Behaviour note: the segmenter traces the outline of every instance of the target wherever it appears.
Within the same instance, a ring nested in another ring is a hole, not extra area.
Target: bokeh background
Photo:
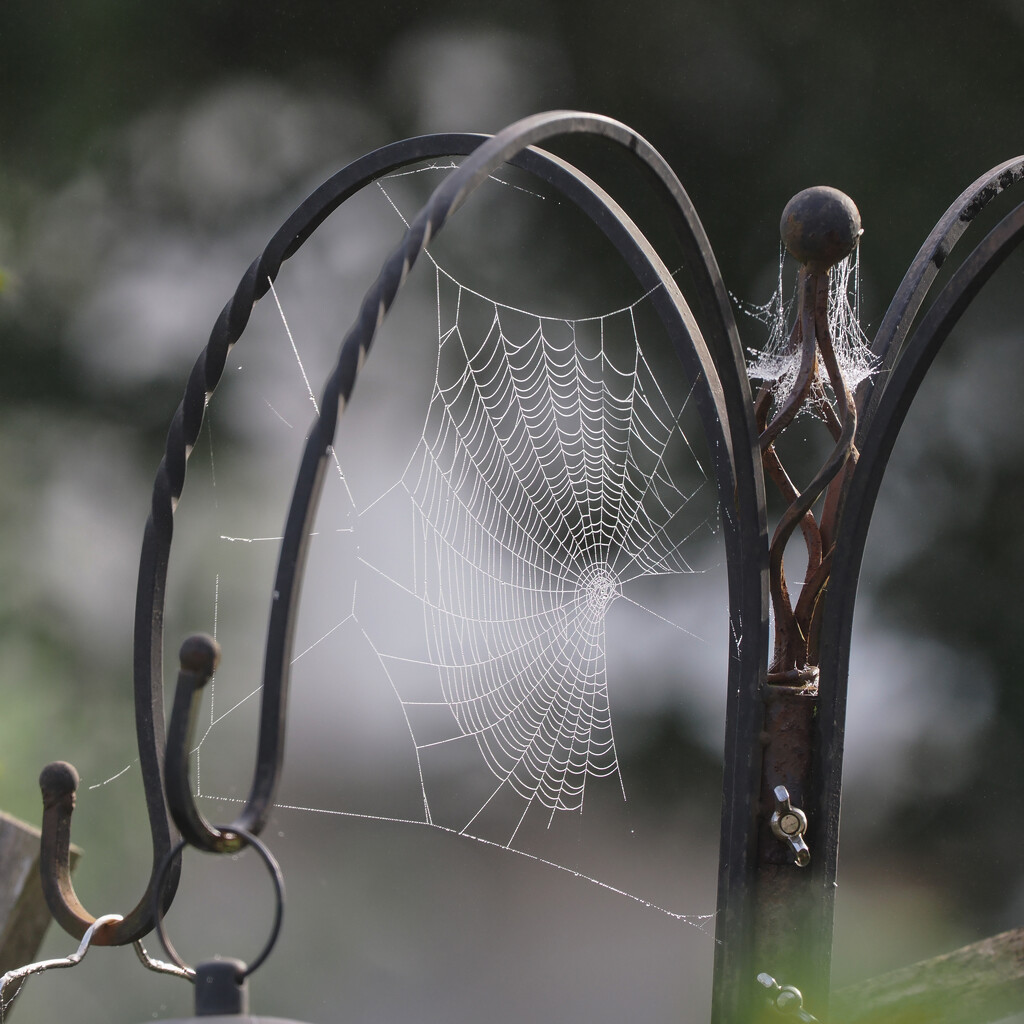
[[[237,279],[285,215],[328,174],[372,147],[426,131],[494,131],[521,115],[560,106],[604,112],[636,127],[670,160],[699,209],[731,292],[750,303],[768,299],[778,270],[777,218],[789,195],[810,184],[831,183],[856,198],[866,227],[861,253],[863,326],[870,336],[910,260],[939,215],[978,174],[1022,150],[1024,8],[1015,0],[979,0],[967,15],[937,4],[523,2],[494,9],[446,0],[357,7],[313,2],[149,5],[107,0],[77,6],[8,0],[0,14],[0,344],[0,675],[0,808],[33,822],[39,818],[36,773],[49,759],[71,759],[84,775],[74,838],[85,850],[77,886],[96,914],[133,906],[147,873],[147,834],[133,752],[129,648],[136,554],[164,434],[190,365]],[[252,984],[257,1011],[308,1020],[706,1019],[714,923],[681,921],[643,905],[647,900],[691,916],[713,913],[726,641],[723,610],[699,625],[709,651],[652,647],[622,636],[621,665],[637,664],[637,689],[616,710],[629,795],[627,828],[613,800],[588,824],[550,836],[546,857],[639,896],[632,901],[515,855],[412,826],[282,809],[268,832],[287,873],[290,903],[281,948]],[[999,271],[929,374],[890,466],[868,547],[854,639],[835,976],[841,984],[1022,924],[1024,905],[1020,580],[1023,573],[1021,259]],[[209,439],[217,474],[204,462],[175,556],[167,648],[186,630],[211,627],[215,578],[226,580],[218,628],[234,635],[235,686],[256,685],[273,550],[216,544],[222,534],[254,538],[279,531],[299,430],[287,438],[266,408],[291,401],[299,417],[310,413],[272,309],[254,327]],[[483,287],[584,315],[620,287],[600,259],[585,266],[574,227],[551,224],[533,208],[484,204],[449,249],[450,264]],[[290,804],[387,816],[408,794],[399,757],[338,697],[312,691],[297,701],[284,791]],[[378,193],[356,207],[281,290],[316,389],[350,313],[402,226]],[[129,1021],[189,1015],[187,986],[143,973],[129,951],[98,950],[78,969],[30,982],[16,1011],[25,1020]],[[185,955],[253,954],[269,921],[269,897],[258,864],[191,865],[170,923]],[[352,445],[371,474],[380,458],[374,416],[424,400],[431,364],[403,356],[435,302],[430,274],[414,284],[368,369],[366,406],[353,408]],[[226,798],[246,788],[253,741],[249,699],[210,751],[211,793]],[[711,551],[705,590],[677,600],[692,613],[721,599]],[[325,564],[305,607],[323,608],[332,567]],[[53,931],[45,952],[67,953],[71,940]],[[757,322],[740,320],[748,345],[762,343]],[[346,665],[342,646],[324,672]]]

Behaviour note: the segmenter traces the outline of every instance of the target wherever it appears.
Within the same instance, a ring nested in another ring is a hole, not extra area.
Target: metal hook
[[[189,779],[189,758],[196,721],[203,689],[212,677],[220,658],[220,647],[213,638],[204,634],[194,634],[184,641],[179,652],[180,666],[168,730],[165,764],[165,789],[168,808],[184,840],[194,847],[210,852],[222,853],[237,852],[245,845],[245,840],[234,825],[225,830],[212,825],[198,809],[193,796]]]
[[[180,858],[176,858],[161,882],[157,881],[162,863],[179,838],[168,815],[163,790],[164,718],[162,648],[163,624],[163,599],[171,536],[170,515],[159,512],[156,496],[173,493],[165,458],[160,464],[154,489],[154,507],[146,523],[140,557],[135,613],[133,681],[137,746],[152,845],[152,863],[147,887],[133,910],[119,922],[100,926],[92,940],[97,945],[121,945],[133,943],[153,929],[152,904],[157,891],[166,912],[174,896],[180,873]],[[80,939],[97,919],[84,908],[75,892],[70,875],[70,829],[79,781],[78,772],[67,762],[54,762],[43,769],[40,779],[44,808],[41,832],[40,876],[45,897],[54,919],[71,935]],[[172,433],[180,429],[181,407],[172,425]]]
[[[197,808],[189,778],[189,758],[203,690],[212,677],[220,658],[220,647],[213,638],[205,634],[194,634],[185,640],[179,651],[180,667],[168,730],[165,760],[165,790],[168,809],[185,842],[198,849],[214,853],[234,853],[255,842],[255,837],[263,827],[272,802],[271,797],[279,771],[282,745],[281,740],[287,691],[285,683],[274,686],[264,686],[264,703],[254,779],[250,796],[241,814],[228,826],[215,826]]]
[[[180,666],[168,729],[164,783],[168,810],[183,839],[197,849],[215,853],[236,853],[250,841],[245,837],[258,835],[265,824],[280,771],[288,687],[287,670],[264,684],[256,763],[250,795],[241,813],[231,824],[222,827],[212,824],[196,806],[189,777],[189,760],[203,689],[212,677],[220,658],[220,646],[207,634],[194,634],[185,640],[179,651]],[[295,601],[288,611],[284,635],[290,637]]]
[[[55,920],[72,936],[81,939],[88,934],[93,945],[122,945],[135,942],[153,928],[151,909],[157,892],[157,873],[172,846],[169,830],[153,831],[153,867],[148,885],[138,904],[127,916],[109,915],[98,918],[88,912],[77,896],[72,882],[70,869],[71,823],[80,778],[75,768],[66,762],[57,761],[45,766],[39,778],[44,807],[41,831],[40,878],[46,902]],[[180,868],[179,858],[160,883],[161,902],[166,912],[176,889]]]

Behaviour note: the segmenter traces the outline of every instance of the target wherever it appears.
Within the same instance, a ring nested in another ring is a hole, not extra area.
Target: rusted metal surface
[[[792,388],[780,399],[769,386],[762,388],[754,405],[763,469],[787,504],[772,537],[769,552],[769,576],[775,635],[773,660],[761,691],[764,700],[753,953],[756,968],[780,979],[805,981],[812,956],[806,927],[818,895],[808,866],[815,858],[816,833],[803,809],[812,796],[813,752],[819,703],[816,636],[820,620],[821,599],[828,583],[835,541],[835,523],[848,468],[856,465],[857,414],[853,396],[839,367],[828,322],[829,268],[853,251],[862,233],[860,216],[852,200],[833,189],[814,188],[794,196],[784,211],[781,227],[785,246],[801,263],[797,284],[798,306],[788,345],[800,364]],[[833,440],[833,448],[809,484],[799,490],[784,466],[775,444],[784,430],[805,410],[821,422]],[[798,598],[794,600],[786,576],[784,552],[798,527],[805,545],[806,567]],[[825,1011],[828,987],[812,980],[807,987],[811,1010]],[[779,822],[791,803],[800,817],[798,841]]]
[[[758,853],[754,961],[759,968],[781,979],[802,978],[805,955],[803,922],[813,896],[806,864],[798,864],[794,850],[772,830],[771,820],[777,805],[776,787],[784,787],[794,807],[804,809],[808,794],[814,724],[818,708],[818,690],[815,680],[801,686],[767,685],[763,688],[764,716],[762,771],[758,823]],[[815,850],[813,840],[808,839],[810,861],[814,860]]]
[[[792,387],[775,410],[778,399],[770,385],[760,389],[755,406],[763,468],[788,504],[771,539],[769,576],[774,617],[775,647],[770,673],[797,671],[815,663],[819,600],[828,582],[834,543],[835,518],[841,501],[843,470],[856,459],[857,410],[838,363],[828,322],[829,274],[831,266],[851,253],[862,232],[859,213],[851,200],[835,189],[813,188],[798,194],[788,205],[782,219],[783,242],[800,261],[797,313],[789,341],[790,351],[799,355],[799,369]],[[799,491],[783,465],[775,444],[782,432],[805,410],[820,419],[834,440],[834,448],[809,484]],[[799,598],[794,602],[786,576],[784,554],[797,527],[803,534],[807,564]],[[824,508],[816,515],[813,508],[825,494]],[[826,380],[831,389],[831,400],[825,388]]]

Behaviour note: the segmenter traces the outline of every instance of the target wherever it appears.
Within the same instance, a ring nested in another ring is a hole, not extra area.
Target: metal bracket
[[[775,810],[770,820],[770,826],[774,835],[789,845],[793,853],[795,862],[798,867],[806,867],[810,861],[810,850],[803,837],[808,827],[808,820],[804,811],[797,807],[792,806],[789,792],[785,786],[779,785],[774,788]]]

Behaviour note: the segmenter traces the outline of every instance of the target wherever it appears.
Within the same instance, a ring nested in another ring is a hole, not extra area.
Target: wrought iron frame
[[[698,410],[712,452],[727,555],[731,623],[743,640],[729,662],[713,1012],[713,1024],[747,1024],[766,1002],[755,975],[766,971],[801,989],[811,1011],[827,1017],[847,674],[856,586],[870,517],[890,452],[924,373],[962,312],[1005,257],[1024,239],[1024,203],[1011,211],[962,263],[922,318],[917,318],[940,266],[973,219],[997,194],[1024,178],[1024,157],[1007,162],[980,178],[948,209],[914,261],[874,339],[881,370],[858,389],[857,462],[848,464],[835,509],[834,551],[821,606],[817,689],[800,679],[769,681],[769,541],[758,425],[731,303],[708,240],[687,193],[668,164],[643,138],[621,123],[596,115],[557,111],[523,119],[493,137],[463,134],[422,136],[375,150],[332,176],[298,207],[247,270],[197,359],[171,423],[143,539],[136,600],[134,675],[137,738],[153,843],[153,868],[146,892],[126,918],[98,925],[74,893],[69,870],[70,830],[78,774],[61,761],[43,769],[43,883],[54,917],[76,938],[93,928],[95,944],[130,944],[145,935],[173,898],[178,879],[180,841],[212,852],[234,851],[262,829],[272,806],[283,754],[292,638],[311,528],[336,427],[378,329],[419,254],[477,187],[506,162],[544,179],[601,227],[653,301],[696,393]],[[204,637],[186,640],[165,743],[163,679],[163,607],[175,508],[184,486],[187,461],[230,350],[280,270],[330,214],[363,187],[401,167],[446,156],[466,157],[436,189],[382,268],[341,348],[303,454],[281,544],[266,643],[258,745],[250,795],[238,819],[224,827],[208,823],[193,802],[188,777],[189,739],[199,696],[217,661],[216,645]],[[605,189],[572,165],[536,147],[572,133],[593,136],[615,145],[640,167],[660,203],[694,280],[696,313],[649,240]],[[783,784],[806,811],[809,869],[763,853],[773,810],[765,796]],[[781,770],[766,756],[775,731],[789,727],[771,708],[796,697],[809,730],[802,754]]]

